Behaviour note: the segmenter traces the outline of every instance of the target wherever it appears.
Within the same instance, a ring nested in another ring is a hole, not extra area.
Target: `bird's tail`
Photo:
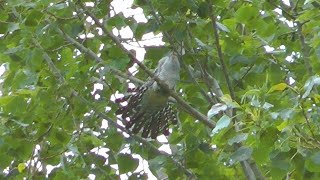
[[[169,126],[173,124],[173,125],[177,124],[177,115],[173,109],[171,104],[169,103],[163,108],[158,111],[153,112],[149,112],[141,108],[140,101],[141,103],[141,98],[148,88],[144,87],[138,87],[130,90],[132,94],[116,100],[116,103],[128,102],[127,106],[121,106],[116,112],[116,114],[120,115],[124,121],[126,129],[130,130],[134,135],[142,131],[141,137],[146,138],[150,137],[154,140],[159,134],[169,135]]]

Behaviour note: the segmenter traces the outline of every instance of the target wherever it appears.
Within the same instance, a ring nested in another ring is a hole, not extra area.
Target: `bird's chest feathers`
[[[159,93],[161,92],[157,91],[150,90],[145,93],[142,99],[142,106],[146,106],[143,108],[159,109],[157,108],[161,109],[165,106],[166,106],[168,99],[168,95],[163,94],[165,93]]]

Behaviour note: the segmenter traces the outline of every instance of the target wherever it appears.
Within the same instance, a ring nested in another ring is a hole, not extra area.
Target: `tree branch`
[[[221,64],[223,72],[231,98],[235,101],[236,96],[235,95],[233,88],[230,81],[228,71],[223,58],[223,54],[221,49],[217,25],[216,24],[216,19],[212,10],[211,8],[211,18],[214,35],[216,48],[218,53],[219,60]],[[249,160],[244,160],[246,161],[240,161],[240,163],[245,174],[247,179],[254,180],[262,174],[259,170],[255,163],[249,163]],[[237,149],[241,147],[242,145],[243,144],[239,143],[235,145],[235,149]],[[235,122],[235,130],[238,131],[240,130],[240,127]],[[229,113],[231,116],[235,115],[236,111],[234,108],[233,111]],[[238,121],[236,117],[236,122]],[[263,179],[264,179],[264,177],[260,178]]]
[[[129,134],[136,140],[146,145],[156,152],[160,155],[163,155],[170,159],[177,167],[183,170],[186,175],[190,178],[195,177],[195,175],[189,170],[185,168],[182,164],[171,157],[171,155],[159,150],[159,149],[149,142],[142,138],[138,136],[134,135],[123,127],[118,124],[113,120],[107,116],[103,113],[99,112],[90,102],[81,96],[79,96],[79,93],[75,90],[70,88],[73,97],[77,97],[81,99],[84,103],[94,110],[101,119],[105,119],[109,122],[108,123],[124,132],[128,133]],[[39,49],[40,48],[43,52],[43,55],[46,61],[50,67],[50,69],[53,73],[57,75],[56,78],[63,81],[62,82],[62,83],[66,83],[62,75],[59,70],[54,64],[50,57],[44,50],[40,44],[35,40],[34,41]]]
[[[227,68],[225,64],[221,48],[220,43],[217,27],[216,23],[216,19],[214,15],[212,13],[211,18],[212,24],[214,35],[215,43],[219,59],[220,63],[221,63],[222,69],[227,85],[230,95],[233,100],[235,100],[235,94],[230,81]]]
[[[103,63],[104,65],[104,61],[92,51],[89,49],[85,47],[81,44],[68,35],[63,32],[60,28],[56,27],[54,27],[57,33],[58,33],[66,40],[71,43],[83,53],[88,55],[93,58],[93,59],[99,63]],[[125,79],[128,79],[134,83],[138,84],[142,84],[145,82],[139,79],[122,72],[117,69],[116,69],[112,67],[108,67],[112,72],[116,74],[116,75]],[[49,23],[50,25],[50,22],[46,22]]]
[[[91,17],[97,26],[103,30],[103,32],[107,34],[117,46],[123,50],[130,58],[135,63],[153,79],[158,83],[160,87],[161,87],[169,93],[171,97],[173,97],[178,103],[180,105],[185,109],[185,111],[202,122],[208,126],[208,127],[213,128],[215,127],[215,123],[208,120],[206,116],[195,109],[186,102],[173,90],[169,89],[167,85],[161,80],[157,77],[141,62],[135,57],[135,55],[123,46],[118,37],[117,37],[107,30],[103,24],[102,24],[96,16],[86,9],[86,8],[82,3],[81,6],[84,10],[87,15]]]

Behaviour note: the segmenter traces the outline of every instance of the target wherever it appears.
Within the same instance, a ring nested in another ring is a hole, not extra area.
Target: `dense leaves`
[[[146,179],[151,178],[188,179],[230,179],[234,177],[241,179],[320,179],[320,174],[320,76],[320,33],[319,2],[310,0],[272,1],[137,0],[131,4],[126,1],[43,1],[7,0],[0,3],[0,178],[23,179]],[[181,61],[181,80],[176,90],[179,96],[203,116],[207,115],[207,123],[202,119],[197,119],[194,112],[188,111],[178,102],[175,106],[179,111],[180,124],[173,127],[170,137],[147,140],[128,133],[114,112],[117,108],[113,101],[133,85],[138,85],[142,82],[129,76],[146,81],[148,75],[135,64],[132,55],[136,55],[148,68],[153,69],[165,53],[180,46],[182,41],[186,52]]]

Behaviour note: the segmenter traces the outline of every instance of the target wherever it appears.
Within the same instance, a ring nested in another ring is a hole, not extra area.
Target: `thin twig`
[[[180,63],[187,73],[193,84],[194,82],[195,86],[199,88],[200,92],[211,105],[214,104],[213,100],[205,91],[200,85],[196,79],[195,78],[193,74],[183,61],[180,62],[182,63]]]
[[[216,48],[218,53],[219,60],[222,67],[222,69],[227,85],[232,100],[235,100],[236,97],[230,81],[228,71],[225,63],[224,60],[221,48],[220,43],[217,25],[216,24],[216,19],[211,6],[211,18],[214,36]],[[253,164],[249,163],[249,159],[244,161],[240,161],[242,168],[247,179],[251,180],[255,180],[262,174],[259,170],[255,163]],[[231,117],[236,114],[236,110],[234,108],[231,112],[226,112],[231,115]],[[241,147],[243,145],[240,143],[234,145],[234,148],[237,149]],[[238,131],[240,130],[239,126],[235,122],[235,130]],[[264,177],[260,178],[264,180]],[[233,118],[236,119],[237,122],[237,118]]]
[[[85,47],[81,44],[68,35],[63,32],[60,28],[55,27],[56,32],[57,32],[69,42],[71,43],[83,53],[88,55],[93,58],[93,59],[99,63],[103,63],[104,65],[104,61],[92,51],[89,49]],[[139,79],[129,75],[122,72],[117,69],[110,67],[108,67],[110,70],[111,71],[116,74],[116,75],[121,77],[125,79],[128,79],[134,83],[141,84],[145,83],[143,81]],[[48,23],[50,23],[49,21]]]
[[[221,48],[220,43],[219,37],[218,30],[216,23],[216,19],[214,15],[212,15],[211,18],[213,30],[214,34],[215,44],[217,51],[220,63],[222,67],[222,69],[227,85],[230,95],[233,100],[235,100],[236,97],[230,81],[227,68],[225,63],[224,60]]]
[[[298,21],[296,21],[298,29],[297,28],[300,43],[302,50],[303,60],[307,70],[309,76],[313,76],[314,75],[312,67],[309,61],[309,50],[308,46],[305,41],[305,39],[302,32],[302,24]]]
[[[305,111],[303,102],[301,102],[300,108],[302,112],[302,114],[305,120],[308,127],[313,138],[316,139],[316,137],[314,133],[310,124],[309,119],[307,116],[306,111]]]
[[[153,151],[157,152],[157,154],[166,156],[168,158],[179,168],[183,170],[185,174],[189,177],[195,177],[195,175],[189,170],[185,167],[179,162],[174,159],[171,155],[163,151],[161,151],[155,146],[146,140],[137,135],[133,134],[124,127],[118,124],[113,120],[107,116],[103,113],[99,112],[98,115],[100,118],[105,119],[113,126],[128,134],[132,137],[137,141],[146,145],[152,149]],[[87,104],[93,108],[87,100],[81,97],[82,100]]]
[[[189,170],[184,167],[181,163],[177,161],[168,154],[165,152],[161,151],[156,147],[152,144],[144,139],[138,136],[131,134],[131,138],[132,137],[139,142],[140,142],[147,145],[147,146],[151,148],[160,155],[163,155],[167,157],[175,164],[181,169],[183,170],[185,174],[189,177],[195,177],[195,175]],[[79,93],[73,89],[70,89],[72,92],[73,97],[77,97],[81,99],[82,101],[96,112],[100,118],[105,119],[113,126],[118,128],[119,129],[123,132],[130,134],[130,132],[123,127],[119,125],[113,120],[107,116],[103,113],[99,112],[89,101],[79,95]],[[47,60],[46,61],[50,67],[51,71],[58,71],[53,73],[61,76],[62,77],[56,77],[56,78],[64,81],[64,80],[61,74],[60,74],[58,69],[56,68],[48,54],[44,51],[43,52],[45,58],[46,56]],[[39,43],[35,41],[40,48],[43,49]]]
[[[165,83],[157,77],[141,62],[136,58],[134,54],[124,47],[120,41],[119,42],[119,38],[114,35],[109,31],[103,25],[96,16],[89,11],[81,3],[81,7],[85,10],[86,14],[92,18],[96,25],[102,29],[104,33],[105,33],[112,39],[114,43],[126,53],[134,63],[138,64],[139,67],[144,71],[153,79],[159,84],[159,86],[169,93],[169,95],[176,99],[176,100],[185,110],[188,113],[199,120],[200,121],[207,125],[208,127],[213,128],[215,127],[215,123],[208,120],[208,118],[203,114],[195,109],[186,102],[173,90],[168,88],[167,84]]]
[[[199,88],[200,92],[205,99],[207,99],[210,104],[212,104],[214,103],[213,100],[204,90],[199,84],[195,78],[192,73],[189,69],[182,60],[180,63],[187,73],[192,82],[195,83],[198,88]],[[152,4],[149,0],[146,0],[151,10],[151,13],[156,20],[157,24],[159,25],[163,24],[162,23],[155,10],[155,9]],[[170,44],[174,44],[173,40],[174,38],[166,31],[162,31],[167,40],[168,40]]]

